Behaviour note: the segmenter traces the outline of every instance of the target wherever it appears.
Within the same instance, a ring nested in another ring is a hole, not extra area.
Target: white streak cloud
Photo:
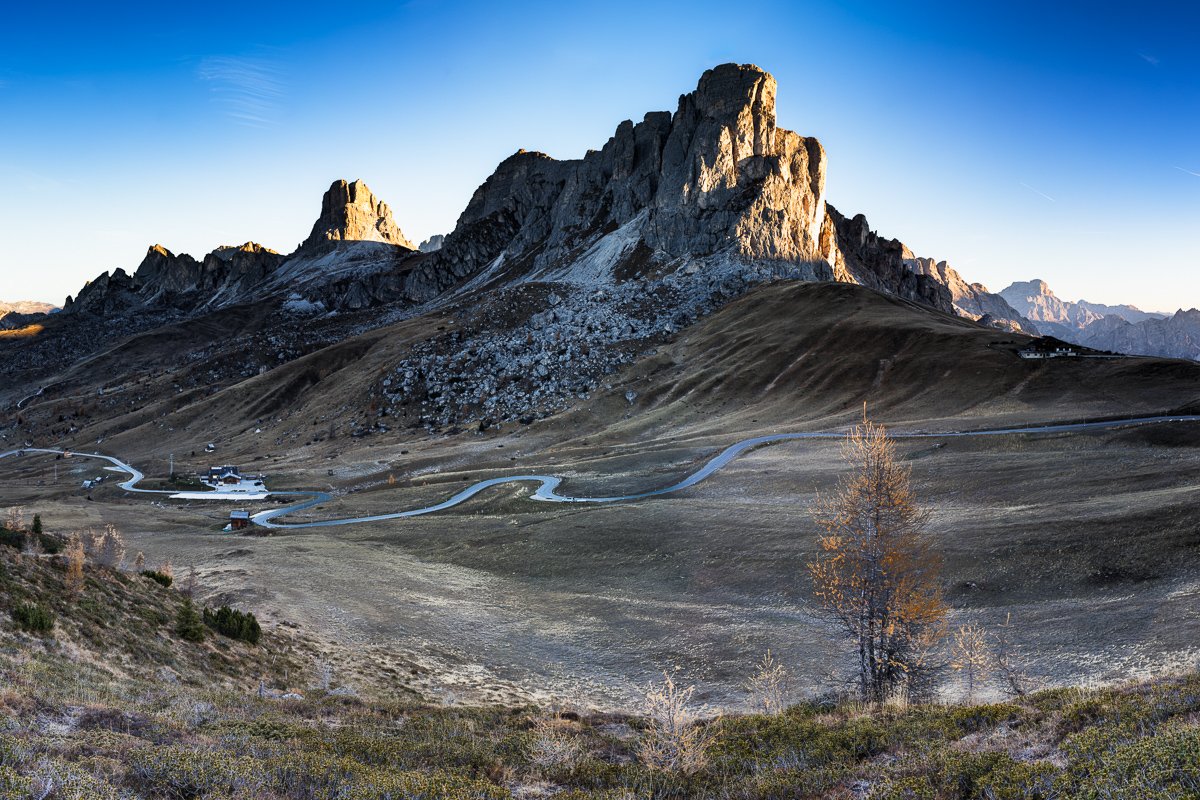
[[[221,107],[226,115],[242,125],[261,128],[277,124],[279,117],[279,105],[285,93],[285,83],[278,63],[269,59],[225,56],[212,56],[202,59],[197,70],[198,78],[209,83],[214,103]]]
[[[1054,198],[1023,182],[1019,183],[1024,188],[1028,189],[1038,195],[1051,202],[1056,202]]]

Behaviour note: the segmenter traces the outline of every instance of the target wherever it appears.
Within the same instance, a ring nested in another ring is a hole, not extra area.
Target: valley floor
[[[59,531],[116,524],[152,563],[164,558],[199,570],[203,597],[252,609],[265,619],[288,620],[365,657],[346,661],[349,681],[360,671],[419,668],[413,687],[429,695],[487,702],[577,700],[597,707],[626,708],[663,668],[677,668],[708,704],[733,710],[744,705],[744,680],[768,648],[796,674],[796,698],[825,692],[846,676],[848,650],[813,607],[805,564],[815,553],[815,529],[805,510],[818,491],[831,489],[841,469],[836,441],[780,443],[745,455],[700,485],[670,496],[603,508],[530,503],[523,487],[500,487],[444,514],[341,528],[279,531],[272,537],[222,535],[229,510],[220,503],[172,502],[103,488],[86,501],[63,475],[55,486],[49,458],[31,473],[0,463],[0,505],[23,504]],[[931,528],[947,561],[944,575],[957,622],[975,621],[992,628],[1010,617],[1032,673],[1049,685],[1116,681],[1180,670],[1196,664],[1200,637],[1200,568],[1192,517],[1198,426],[1178,425],[1112,432],[901,441],[900,452],[913,466],[915,488],[934,513]],[[469,482],[516,470],[570,474],[564,489],[589,494],[629,492],[659,486],[687,472],[730,440],[704,432],[629,445],[584,440],[544,441],[535,427],[500,437],[456,437],[405,456],[365,444],[339,460],[333,474],[298,455],[266,470],[274,486],[328,488],[336,497],[297,518],[373,514],[441,500]]]

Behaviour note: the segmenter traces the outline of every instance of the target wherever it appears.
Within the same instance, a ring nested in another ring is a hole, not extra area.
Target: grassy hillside
[[[1016,353],[1030,338],[988,328],[852,284],[781,282],[759,287],[652,348],[574,404],[575,410],[551,417],[535,426],[556,441],[603,432],[626,440],[675,432],[754,430],[779,424],[827,426],[849,420],[866,401],[877,418],[890,423],[983,421],[1014,423],[1162,412],[1193,407],[1199,400],[1200,364],[1153,358],[1022,360]],[[312,444],[311,460],[344,452],[349,422],[370,423],[383,378],[419,344],[457,335],[454,316],[469,316],[469,309],[433,312],[362,333],[340,317],[287,333],[273,334],[267,309],[219,312],[200,321],[133,336],[47,379],[52,388],[16,415],[10,439],[83,447],[100,440],[127,453],[163,455],[219,440],[231,458],[255,457],[265,448],[295,450]],[[392,419],[388,435],[372,437],[372,444],[410,446],[429,441],[461,444],[466,435],[432,437],[406,419]]]
[[[1158,413],[1190,408],[1199,398],[1200,363],[1153,358],[1022,360],[1017,354],[1032,338],[988,328],[852,284],[782,282],[757,288],[693,326],[612,379],[618,390],[586,406],[569,420],[576,425],[637,436],[668,431],[760,430],[775,425],[826,427],[854,420],[866,402],[873,416],[894,425],[921,423],[950,428]],[[623,395],[626,389],[638,392],[632,415]]]
[[[425,705],[400,692],[356,694],[327,684],[301,687],[309,653],[279,630],[267,630],[257,647],[210,633],[202,643],[187,642],[175,632],[183,597],[146,578],[89,565],[81,593],[69,592],[61,556],[22,557],[15,548],[0,545],[0,796],[8,798],[381,798],[816,798],[1200,798],[1200,675],[1102,690],[1057,689],[994,705],[873,707],[812,699],[778,713],[714,718],[697,709],[690,729],[700,743],[680,768],[650,766],[644,744],[663,741],[660,725],[645,716],[533,707],[446,707]],[[37,603],[54,617],[51,631],[23,631],[14,610]]]

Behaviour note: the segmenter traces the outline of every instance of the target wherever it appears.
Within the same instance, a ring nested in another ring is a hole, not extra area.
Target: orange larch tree
[[[832,496],[817,499],[810,511],[822,531],[819,556],[808,565],[818,602],[856,644],[861,698],[880,703],[903,691],[911,695],[929,691],[931,650],[945,633],[948,608],[943,601],[940,582],[940,561],[925,532],[930,513],[919,505],[910,486],[910,470],[897,462],[894,444],[884,427],[866,420],[852,429],[842,444],[843,457],[852,468]]]

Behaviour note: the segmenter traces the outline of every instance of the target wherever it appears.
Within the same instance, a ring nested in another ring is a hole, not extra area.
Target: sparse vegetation
[[[50,633],[54,627],[54,616],[48,609],[38,603],[20,603],[12,608],[11,614],[14,621],[20,629],[27,632],[41,635]]]
[[[532,707],[433,706],[404,694],[342,693],[332,688],[331,667],[312,675],[313,654],[297,660],[272,631],[260,631],[259,647],[219,635],[194,644],[172,636],[180,618],[205,630],[204,617],[247,621],[251,615],[233,609],[199,612],[182,594],[149,585],[144,579],[88,562],[81,594],[68,592],[68,557],[30,559],[0,547],[0,606],[13,621],[0,626],[0,705],[5,708],[0,743],[0,796],[177,800],[181,798],[300,800],[404,797],[494,799],[551,796],[572,800],[660,799],[757,800],[798,797],[921,798],[1136,798],[1200,798],[1200,676],[1192,675],[1100,690],[1064,689],[1031,693],[1001,704],[879,706],[814,698],[789,706],[786,670],[773,654],[761,660],[749,682],[759,713],[717,717],[696,707],[694,686],[680,686],[670,674],[649,688],[643,713],[550,712]],[[17,607],[39,605],[54,618],[54,641],[30,640],[21,629]],[[985,634],[994,671],[1008,626]],[[300,691],[288,687],[287,673],[307,683]]]
[[[19,656],[0,652],[6,727],[0,738],[0,786],[8,797],[24,797],[39,781],[72,779],[83,797],[192,798],[422,798],[501,799],[538,796],[591,800],[674,798],[768,800],[772,798],[829,797],[1019,800],[1026,798],[1200,798],[1200,675],[1098,691],[1064,690],[1036,693],[1017,704],[884,706],[865,713],[862,705],[807,701],[774,715],[728,716],[703,724],[706,758],[684,770],[643,762],[644,740],[654,732],[654,720],[613,714],[550,715],[531,707],[437,707],[392,700],[341,697],[313,689],[300,699],[279,700],[249,692],[113,678],[52,653]]]
[[[84,590],[84,569],[86,562],[86,553],[82,541],[77,535],[73,535],[69,541],[65,552],[66,566],[65,587],[70,595],[77,596]]]
[[[714,728],[702,722],[692,702],[695,686],[684,687],[677,685],[670,673],[664,673],[662,683],[649,686],[645,692],[644,710],[646,725],[638,749],[639,760],[650,770],[688,775],[698,772],[708,765],[708,752],[713,740]]]
[[[761,713],[769,715],[781,713],[789,703],[791,689],[789,672],[783,664],[768,651],[757,665],[747,685],[751,707]]]
[[[952,654],[951,667],[961,675],[964,687],[965,699],[968,703],[974,702],[979,686],[988,676],[993,660],[987,633],[981,626],[975,623],[969,623],[958,627],[952,637]]]

